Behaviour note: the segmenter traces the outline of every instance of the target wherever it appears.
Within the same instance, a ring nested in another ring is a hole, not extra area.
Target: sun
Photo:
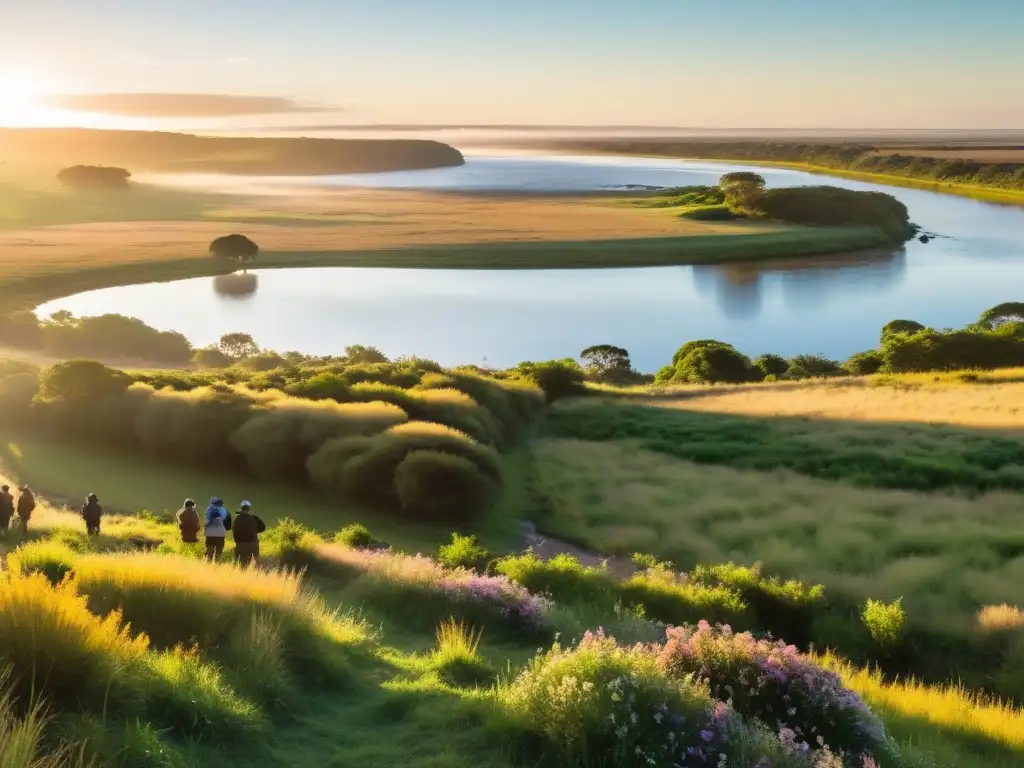
[[[45,103],[47,89],[40,78],[20,69],[0,69],[0,127],[18,127],[45,124],[51,110]]]

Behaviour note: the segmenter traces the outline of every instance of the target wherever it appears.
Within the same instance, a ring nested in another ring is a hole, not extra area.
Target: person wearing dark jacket
[[[251,512],[251,503],[244,500],[235,516],[231,527],[235,544],[235,562],[244,567],[258,561],[259,553],[259,535],[266,530],[265,522]]]
[[[87,497],[86,504],[83,506],[81,515],[86,524],[88,536],[98,536],[100,532],[100,525],[103,512],[102,508],[95,493],[90,493]]]
[[[9,486],[5,484],[0,489],[0,534],[5,536],[9,532],[10,522],[15,512],[15,506],[14,499],[9,490]]]
[[[22,529],[22,535],[27,534],[29,521],[36,506],[36,501],[34,495],[27,485],[23,485],[20,490],[20,495],[18,500],[16,509]]]
[[[199,532],[202,527],[201,523],[201,519],[193,499],[186,499],[182,507],[176,514],[176,519],[181,535],[181,539],[183,543],[198,543],[198,538]]]

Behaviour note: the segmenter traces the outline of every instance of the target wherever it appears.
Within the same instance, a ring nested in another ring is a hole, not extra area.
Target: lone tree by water
[[[62,185],[82,189],[129,189],[128,180],[132,174],[126,169],[115,167],[77,165],[61,170],[56,177]]]
[[[259,252],[259,246],[247,237],[240,234],[233,234],[217,238],[210,244],[209,251],[212,256],[219,259],[234,260],[244,264],[255,259]]]
[[[731,207],[743,209],[750,209],[766,189],[766,180],[759,174],[754,172],[738,171],[723,175],[719,181],[719,186],[725,196],[727,204]]]

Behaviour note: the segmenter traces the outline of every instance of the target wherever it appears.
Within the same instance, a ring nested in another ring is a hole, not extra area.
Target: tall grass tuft
[[[987,632],[999,632],[1019,630],[1024,631],[1024,611],[1017,607],[1006,604],[985,606],[978,614],[978,624],[981,629]]]
[[[431,659],[433,665],[441,679],[448,684],[457,687],[466,687],[479,685],[494,677],[494,671],[478,652],[483,630],[475,630],[469,625],[452,617],[439,625],[436,634],[436,647]]]
[[[45,742],[50,719],[42,702],[37,698],[31,699],[26,707],[18,707],[18,698],[10,684],[11,670],[0,673],[0,768],[87,768],[81,748],[67,742],[47,749]]]

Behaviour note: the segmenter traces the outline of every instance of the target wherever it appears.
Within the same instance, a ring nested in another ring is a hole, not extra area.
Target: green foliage
[[[747,358],[730,345],[722,342],[709,341],[707,342],[691,342],[679,349],[673,358],[675,366],[671,380],[676,382],[697,383],[736,383],[750,381],[756,378],[758,373]]]
[[[1005,323],[1019,323],[1024,321],[1024,303],[1020,302],[1005,302],[988,309],[983,312],[979,319],[978,323],[991,330],[993,330]]]
[[[869,350],[868,351],[857,353],[851,356],[843,365],[844,370],[851,375],[861,376],[874,374],[881,370],[885,362],[883,355],[879,350]]]
[[[798,379],[831,377],[844,375],[846,372],[838,362],[819,355],[805,355],[797,355],[789,361],[789,365],[784,376],[788,379]]]
[[[673,625],[693,623],[703,619],[714,622],[739,626],[749,624],[749,607],[737,591],[727,586],[704,584],[688,579],[685,574],[678,575],[666,568],[660,566],[637,573],[620,584],[619,591],[621,600],[628,607],[641,609],[645,617]]]
[[[437,643],[436,648],[431,657],[431,663],[444,683],[455,687],[475,687],[485,684],[494,679],[494,670],[480,654],[479,649],[482,633],[461,621],[450,619],[438,625],[436,636]]]
[[[358,523],[353,523],[341,529],[333,538],[334,543],[354,548],[366,548],[372,546],[375,540],[370,531],[365,525]]]
[[[395,468],[393,481],[399,507],[404,514],[415,520],[432,521],[465,521],[480,516],[494,501],[498,490],[494,480],[486,476],[476,464],[467,458],[434,450],[412,450]]]
[[[580,358],[585,361],[585,373],[591,380],[616,385],[627,384],[636,378],[630,359],[628,350],[609,344],[590,346],[580,352]]]
[[[863,609],[862,618],[873,639],[882,647],[894,647],[900,640],[903,633],[906,621],[906,617],[901,598],[889,604],[879,600],[868,599]]]
[[[227,356],[236,360],[254,356],[260,354],[260,349],[258,345],[250,334],[241,332],[233,332],[221,336],[218,343],[218,348]]]
[[[199,369],[217,369],[226,368],[234,362],[233,358],[223,352],[220,348],[211,346],[196,350],[192,357],[192,364]]]
[[[827,186],[808,186],[771,189],[758,196],[753,206],[754,212],[772,219],[797,224],[821,226],[874,226],[886,231],[894,240],[905,241],[913,235],[914,230],[909,221],[909,214],[904,204],[886,193],[857,191]]]
[[[789,362],[784,358],[779,355],[768,353],[758,357],[753,360],[753,365],[760,373],[762,377],[773,376],[783,376],[789,367]]]
[[[719,186],[724,194],[726,204],[731,208],[742,210],[753,210],[757,205],[766,188],[766,181],[759,173],[745,171],[738,171],[725,174],[719,179]]]
[[[686,219],[700,221],[730,221],[741,217],[726,205],[705,205],[692,207],[682,212],[679,217]]]
[[[567,554],[559,554],[545,561],[532,551],[519,555],[511,555],[498,561],[495,566],[497,572],[523,585],[532,593],[546,595],[561,603],[587,603],[612,606],[618,583],[611,572],[605,569],[585,566],[574,556]]]
[[[907,333],[912,334],[925,329],[925,326],[914,320],[896,319],[889,322],[884,325],[881,331],[880,338],[880,342],[884,343],[887,337],[899,333]]]
[[[465,536],[453,532],[451,543],[439,546],[437,560],[447,568],[458,568],[475,569],[482,572],[490,558],[490,553],[479,544],[475,536]]]
[[[94,360],[74,359],[55,364],[44,373],[40,381],[40,397],[44,399],[53,399],[62,398],[72,401],[82,402],[121,394],[131,385],[131,377],[121,371],[110,368]]]
[[[544,393],[548,402],[553,402],[559,399],[585,394],[583,371],[577,362],[569,357],[561,360],[554,360],[543,362],[522,362],[513,370],[517,378],[539,387]]]

